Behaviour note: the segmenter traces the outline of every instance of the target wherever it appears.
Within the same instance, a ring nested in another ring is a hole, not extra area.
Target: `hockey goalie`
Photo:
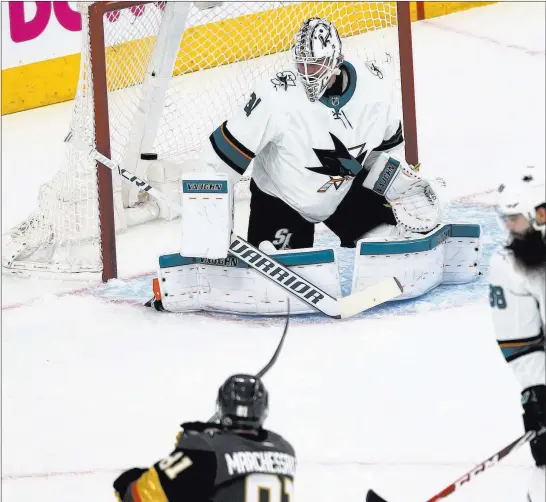
[[[168,310],[180,311],[204,309],[246,313],[283,314],[283,299],[287,293],[228,257],[229,235],[233,222],[230,190],[253,162],[247,241],[289,266],[296,266],[301,275],[333,295],[340,296],[340,285],[334,249],[314,249],[315,224],[323,223],[339,238],[341,247],[355,248],[353,292],[365,288],[386,276],[396,276],[404,284],[405,298],[417,296],[444,282],[466,282],[476,277],[476,255],[480,227],[441,225],[441,205],[434,185],[419,174],[418,169],[405,163],[402,126],[394,94],[393,76],[376,62],[353,63],[344,59],[341,39],[334,25],[324,18],[309,18],[298,31],[291,51],[293,66],[276,73],[257,85],[244,106],[212,132],[198,162],[200,169],[182,182],[182,238],[180,253],[161,257],[154,291],[156,304]],[[459,260],[461,274],[444,275],[445,264],[457,265],[452,260]],[[411,260],[407,260],[408,248],[395,244],[416,243]],[[309,306],[295,302],[295,312],[308,312]]]

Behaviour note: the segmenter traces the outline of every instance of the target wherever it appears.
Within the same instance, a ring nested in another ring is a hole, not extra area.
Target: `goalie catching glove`
[[[385,197],[392,207],[393,212],[399,225],[412,232],[428,232],[437,226],[441,217],[441,208],[439,200],[429,181],[423,178],[404,161],[396,159],[383,152],[372,167],[364,182],[363,186]]]

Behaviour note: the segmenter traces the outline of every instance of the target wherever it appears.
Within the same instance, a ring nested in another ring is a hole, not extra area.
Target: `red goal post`
[[[268,75],[284,62],[295,33],[305,18],[312,16],[327,17],[336,25],[347,49],[354,57],[374,59],[389,50],[389,62],[396,70],[402,111],[407,161],[414,164],[418,162],[410,2],[195,2],[173,7],[170,2],[127,2],[79,3],[82,16],[82,49],[80,74],[71,125],[101,153],[142,177],[146,173],[139,170],[140,154],[154,152],[162,158],[195,158],[208,135],[240,105],[257,79]],[[37,211],[10,234],[10,261],[3,260],[3,270],[23,275],[42,272],[71,276],[100,275],[103,281],[117,277],[116,230],[128,226],[122,213],[141,202],[138,194],[121,185],[117,175],[101,164],[91,164],[78,153],[69,151],[57,177],[41,191]],[[179,23],[180,39],[163,29],[169,23]],[[199,93],[189,89],[185,81],[196,80]],[[171,78],[161,90],[150,75],[163,82]],[[169,17],[173,8],[179,8],[173,22]],[[221,70],[220,84],[210,84]],[[397,40],[396,47],[389,45],[394,34]],[[172,54],[171,61],[164,57],[165,52]],[[191,123],[199,116],[199,124]]]

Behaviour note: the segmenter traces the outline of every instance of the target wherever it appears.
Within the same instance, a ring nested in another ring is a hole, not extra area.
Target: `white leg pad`
[[[401,284],[404,292],[393,301],[419,297],[441,284],[456,284],[472,282],[479,276],[478,263],[481,229],[479,225],[463,224],[446,224],[424,235],[414,234],[410,237],[365,238],[357,242],[353,278],[352,293],[363,290],[389,277],[396,277]]]
[[[233,208],[230,185],[226,173],[189,173],[182,176],[182,230],[180,254],[189,257],[213,259],[221,259],[227,257],[233,225]]]
[[[210,260],[199,258],[185,258],[176,253],[160,257],[158,274],[162,303],[165,310],[173,312],[184,312],[201,310],[253,315],[285,315],[288,293],[276,283],[267,279],[244,263],[231,256],[218,260]],[[335,298],[341,297],[338,266],[334,250],[328,249],[306,248],[308,249],[278,251],[270,255],[286,266],[294,269],[300,275]],[[293,314],[316,313],[315,309],[293,296],[290,296],[290,309]]]

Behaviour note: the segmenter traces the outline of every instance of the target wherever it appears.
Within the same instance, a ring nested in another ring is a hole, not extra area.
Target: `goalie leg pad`
[[[269,280],[237,258],[230,255],[226,259],[212,260],[182,257],[178,253],[160,256],[159,261],[158,281],[161,291],[154,297],[160,297],[165,310],[170,312],[211,311],[243,314],[266,315],[286,315],[286,307],[287,291],[274,282]],[[270,255],[286,267],[293,268],[303,278],[311,282],[334,298],[341,297],[337,260],[333,249],[306,248],[295,251],[277,251]],[[291,296],[290,310],[292,314],[307,313],[316,313],[317,310],[300,300]]]
[[[187,173],[182,179],[182,232],[180,254],[184,256],[211,259],[227,258],[233,224],[233,206],[230,186],[226,173]]]
[[[409,237],[391,236],[361,239],[357,244],[353,277],[352,293],[365,289],[388,277],[395,276],[402,285],[404,293],[394,300],[402,300],[421,296],[441,284],[458,284],[471,282],[479,276],[478,261],[481,229],[479,225],[463,224],[447,224],[425,235],[415,234]]]

